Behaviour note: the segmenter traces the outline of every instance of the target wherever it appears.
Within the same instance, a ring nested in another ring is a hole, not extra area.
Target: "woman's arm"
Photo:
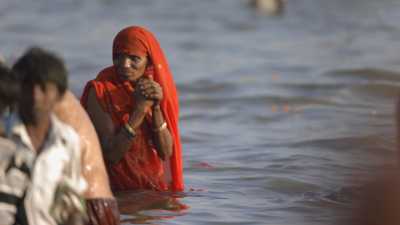
[[[117,163],[130,148],[132,141],[134,137],[131,137],[124,128],[115,128],[111,118],[106,112],[104,112],[97,100],[95,91],[92,87],[89,91],[87,106],[87,110],[90,117],[91,118],[99,137],[103,152],[104,158],[109,162],[113,163]],[[129,124],[134,131],[141,125],[144,119],[145,115],[145,105],[141,104],[135,108],[130,117]]]
[[[158,154],[160,158],[164,160],[169,157],[171,156],[173,144],[171,135],[164,119],[162,113],[160,106],[160,105],[157,104],[152,107],[153,123],[153,131],[154,139],[157,151]]]
[[[152,79],[148,78],[143,78],[139,80],[135,89],[136,91],[136,98],[139,99],[143,98],[148,100],[152,102],[153,130],[153,135],[156,148],[159,157],[163,160],[171,156],[173,144],[171,135],[169,131],[165,121],[159,104],[163,98],[163,91],[160,85]]]

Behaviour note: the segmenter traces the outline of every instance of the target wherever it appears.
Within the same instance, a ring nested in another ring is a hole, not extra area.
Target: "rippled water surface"
[[[111,63],[111,45],[113,36],[123,27],[133,24],[147,26],[157,35],[167,55],[180,91],[181,112],[180,125],[184,148],[184,161],[186,193],[172,196],[166,193],[139,192],[118,194],[124,224],[148,223],[153,224],[254,224],[289,225],[335,224],[347,216],[350,208],[346,188],[364,179],[384,165],[392,165],[395,159],[394,104],[400,84],[400,32],[399,17],[400,3],[396,0],[288,0],[284,15],[277,17],[261,16],[250,9],[244,0],[203,0],[199,1],[177,0],[148,0],[144,1],[118,0],[67,0],[11,1],[0,0],[0,52],[11,62],[29,46],[35,44],[47,47],[57,52],[65,58],[71,75],[70,84],[75,94],[80,95],[85,82],[95,77],[97,72]]]

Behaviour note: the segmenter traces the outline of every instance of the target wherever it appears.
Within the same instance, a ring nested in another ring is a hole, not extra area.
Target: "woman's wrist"
[[[145,117],[146,112],[146,108],[142,106],[139,106],[135,108],[135,109],[131,114],[129,119],[127,123],[134,129],[138,128],[142,122],[144,117]]]
[[[134,113],[142,113],[146,112],[146,108],[148,108],[150,107],[145,104],[146,103],[141,103],[140,105],[140,102],[134,110]]]
[[[160,132],[167,129],[167,123],[164,121],[160,126],[156,127],[153,128],[153,132],[159,133]]]
[[[161,110],[161,106],[160,106],[159,102],[155,102],[152,107],[153,112],[155,110]]]

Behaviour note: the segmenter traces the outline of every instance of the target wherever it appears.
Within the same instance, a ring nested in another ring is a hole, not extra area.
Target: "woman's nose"
[[[124,68],[128,68],[131,67],[131,63],[129,58],[127,57],[123,57],[125,58],[122,58],[121,62],[121,66],[126,67]]]

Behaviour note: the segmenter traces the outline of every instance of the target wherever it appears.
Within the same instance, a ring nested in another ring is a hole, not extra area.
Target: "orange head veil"
[[[172,180],[172,190],[178,191],[182,191],[184,187],[183,181],[182,154],[178,124],[179,112],[178,95],[176,87],[174,82],[173,77],[164,54],[156,38],[151,32],[144,28],[136,26],[130,26],[120,31],[113,40],[113,55],[120,53],[133,54],[141,56],[147,56],[150,60],[152,66],[147,69],[145,73],[151,73],[155,81],[160,84],[163,90],[163,98],[160,104],[165,121],[166,121],[172,136],[173,142],[173,153],[169,160],[170,164]]]

